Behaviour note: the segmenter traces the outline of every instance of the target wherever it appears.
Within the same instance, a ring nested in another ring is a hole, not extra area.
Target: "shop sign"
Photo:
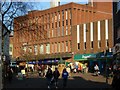
[[[74,56],[74,60],[86,60],[90,58],[96,58],[96,55],[94,54],[75,54]]]

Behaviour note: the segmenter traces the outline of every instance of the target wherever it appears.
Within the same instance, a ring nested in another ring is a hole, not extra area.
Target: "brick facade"
[[[73,60],[73,53],[81,53],[79,54],[88,53],[95,53],[101,51],[103,51],[105,48],[105,42],[104,25],[106,18],[109,22],[109,38],[108,40],[109,44],[109,48],[111,48],[113,44],[112,39],[112,3],[104,3],[104,5],[100,3],[100,5],[98,1],[94,3],[95,7],[90,6],[89,4],[87,5],[83,5],[74,3],[70,3],[56,7],[45,10],[39,11],[32,11],[27,14],[28,15],[18,17],[14,19],[14,41],[13,43],[14,47],[13,51],[13,55],[15,58],[19,57],[24,53],[22,52],[26,52],[30,51],[31,48],[33,55],[37,52],[37,56],[39,54],[46,55],[43,59],[47,58],[48,59],[55,58],[61,56],[62,58],[69,59]],[[101,47],[99,50],[97,47],[97,31],[97,21],[101,21],[101,27],[102,31],[101,32]],[[93,48],[91,51],[90,46],[90,32],[89,34],[90,28],[90,22],[93,22],[94,27],[94,33]],[[77,50],[77,40],[76,35],[77,37],[76,26],[79,25],[80,25],[80,42],[81,40],[80,46],[80,50]],[[86,26],[88,32],[86,32],[86,50],[84,50],[83,37],[84,37],[83,32],[83,24],[86,24],[87,28]],[[37,51],[36,52],[35,50],[35,45],[37,49]],[[102,8],[100,8],[101,6],[102,5]],[[40,49],[41,46],[41,51]],[[58,56],[53,56],[56,55]],[[47,54],[46,52],[47,50]]]

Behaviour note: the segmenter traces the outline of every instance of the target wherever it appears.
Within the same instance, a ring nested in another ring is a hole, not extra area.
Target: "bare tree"
[[[1,6],[2,8],[1,7],[2,19],[2,24],[4,24],[8,29],[8,30],[12,31],[13,29],[13,20],[14,18],[25,14],[30,10],[32,9],[30,8],[34,5],[30,5],[33,3],[23,2],[12,2],[12,0],[11,0],[8,2],[5,0],[1,2]],[[7,32],[5,34],[4,32],[3,38],[5,36]]]

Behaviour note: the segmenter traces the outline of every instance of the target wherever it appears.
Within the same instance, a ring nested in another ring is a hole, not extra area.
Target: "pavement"
[[[74,88],[72,89],[79,88],[84,88],[89,89],[91,88],[97,90],[101,89],[99,90],[106,89],[104,90],[108,89],[106,88],[111,89],[111,86],[112,78],[110,78],[108,79],[108,83],[106,83],[106,79],[105,77],[101,75],[97,76],[93,76],[92,73],[84,73],[86,74],[78,73],[73,73],[72,72],[71,77],[70,76],[67,83],[67,87],[65,88]],[[8,89],[6,90],[13,88],[11,89],[15,88],[14,89],[22,88],[20,89],[25,88],[37,88],[35,89],[43,88],[47,88],[47,81],[43,76],[42,78],[40,77],[36,74],[33,74],[27,78],[22,79],[24,80],[18,80],[15,76],[13,79],[11,83],[6,82],[4,86],[4,89]],[[58,82],[58,88],[62,88],[62,79],[60,78]]]

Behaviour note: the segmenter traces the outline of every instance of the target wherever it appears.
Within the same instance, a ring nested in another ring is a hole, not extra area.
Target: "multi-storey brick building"
[[[109,48],[112,48],[113,44],[112,33],[112,3],[110,2],[93,2],[91,5],[91,3],[83,5],[74,3],[70,3],[45,10],[39,11],[32,11],[27,14],[27,15],[15,18],[14,21],[14,37],[13,48],[14,46],[13,52],[13,56],[17,58],[17,57],[21,57],[22,54],[26,52],[26,53],[30,52],[35,56],[39,55],[40,56],[38,60],[42,59],[47,60],[53,60],[58,59],[59,61],[61,57],[62,59],[67,60],[71,60],[71,61],[75,59],[76,54],[91,54],[89,53],[96,54],[97,52],[101,52]]]

